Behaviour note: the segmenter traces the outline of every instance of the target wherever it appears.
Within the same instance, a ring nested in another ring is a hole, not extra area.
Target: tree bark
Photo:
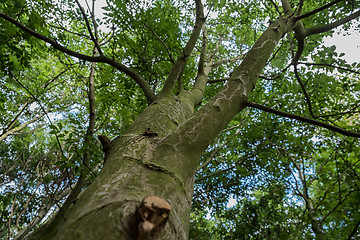
[[[161,239],[188,239],[190,210],[194,183],[194,175],[199,164],[201,155],[206,148],[236,114],[247,105],[247,95],[252,91],[260,74],[280,38],[291,28],[292,21],[288,18],[281,18],[270,25],[247,55],[240,66],[235,69],[230,79],[222,90],[205,106],[194,114],[194,108],[198,100],[188,91],[178,96],[172,95],[161,96],[146,109],[124,135],[118,137],[111,142],[104,167],[93,183],[83,191],[66,211],[61,213],[62,217],[54,218],[58,221],[47,224],[29,239],[75,239],[80,240],[103,239],[105,235],[107,239],[139,239],[139,229],[142,225],[138,222],[139,208],[144,205],[143,201],[148,196],[155,196],[168,202],[171,209],[168,220],[161,233]],[[160,239],[150,234],[148,239]]]

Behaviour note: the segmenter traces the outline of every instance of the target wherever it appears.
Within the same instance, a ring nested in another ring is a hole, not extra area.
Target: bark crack
[[[176,174],[169,170],[165,167],[160,165],[158,165],[152,162],[134,158],[132,157],[127,156],[123,158],[125,159],[123,160],[129,160],[137,163],[142,165],[147,168],[151,170],[163,173],[169,176],[177,182],[181,187],[182,191],[186,193],[185,189],[185,185]]]

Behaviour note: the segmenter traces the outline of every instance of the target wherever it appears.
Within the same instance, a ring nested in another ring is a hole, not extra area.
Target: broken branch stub
[[[165,226],[168,219],[171,208],[170,204],[165,200],[156,196],[146,196],[143,200],[139,208],[137,213],[140,217],[138,223],[138,229],[137,240],[155,240],[160,239],[162,230]]]

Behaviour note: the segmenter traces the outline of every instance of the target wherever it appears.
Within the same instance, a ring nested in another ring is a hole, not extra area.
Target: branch
[[[337,202],[337,203],[323,218],[319,221],[324,222],[326,218],[336,210],[339,206],[345,202],[348,196],[354,192],[356,191],[352,190],[350,191],[349,191],[347,195],[344,198]]]
[[[219,61],[211,65],[213,66],[210,67],[215,68],[222,65],[223,64],[235,62],[238,60],[242,59],[245,55],[246,54],[242,54],[238,56],[231,59],[227,59]]]
[[[222,78],[220,79],[207,80],[209,81],[207,82],[211,84],[212,83],[222,82],[227,81],[231,78]]]
[[[59,24],[59,26],[51,25],[53,24],[48,23],[49,26],[53,28],[61,30],[67,32],[71,34],[73,34],[77,36],[83,37],[87,39],[90,39],[88,35],[87,37],[87,35],[75,32],[69,30]]]
[[[229,168],[223,169],[218,171],[203,177],[195,180],[196,184],[197,183],[205,179],[218,175],[222,173],[224,173],[228,171],[245,162],[245,160],[255,157],[261,151],[255,151],[255,152],[250,155],[251,154],[241,157],[233,166],[227,167]]]
[[[90,159],[90,145],[93,138],[96,120],[95,99],[95,70],[96,64],[94,61],[91,66],[90,73],[88,90],[89,110],[89,124],[86,133],[84,137],[84,153],[82,165],[88,166]],[[73,190],[68,197],[61,208],[59,212],[66,212],[68,208],[81,191],[86,181],[87,175],[84,170],[80,172],[80,176]],[[93,56],[97,56],[99,53],[96,47],[94,47]]]
[[[272,4],[275,8],[276,10],[279,14],[280,16],[281,14],[281,13],[278,7],[274,1],[272,0],[270,0]]]
[[[302,81],[299,75],[297,70],[297,66],[295,64],[294,66],[294,70],[295,76],[305,96],[305,99],[307,103],[309,109],[310,115],[314,118],[315,118],[317,117],[313,114],[312,107],[309,95],[308,95],[304,85],[302,82]]]
[[[247,102],[247,106],[261,110],[267,112],[275,114],[280,116],[289,118],[297,120],[303,122],[308,123],[325,128],[332,131],[339,133],[346,136],[360,138],[360,133],[349,131],[332,125],[315,120],[300,116],[292,114],[279,111],[256,103],[251,102]]]
[[[267,80],[274,80],[280,77],[281,74],[285,73],[292,64],[290,64],[292,63],[288,64],[288,66],[287,66],[279,72],[268,77],[269,76],[260,75],[259,78]]]
[[[210,54],[209,54],[208,58],[211,60],[208,62],[213,62],[215,58],[219,48],[220,44],[224,39],[222,36],[219,36],[219,38],[216,43],[215,46],[215,50]]]
[[[334,68],[340,69],[346,71],[357,74],[360,74],[360,72],[358,71],[357,71],[350,69],[342,67],[336,66],[330,64],[320,63],[310,63],[302,62],[298,62],[298,64],[301,64],[309,66],[322,66]]]
[[[301,14],[304,2],[304,0],[300,0],[298,7],[297,14]]]
[[[39,119],[43,117],[46,113],[41,114],[43,115],[38,116],[31,120],[17,127],[11,129],[0,135],[0,142],[7,138],[8,136],[13,135],[17,132],[21,131],[23,129],[30,124],[35,122]]]
[[[189,94],[191,94],[193,98],[193,102],[194,106],[195,106],[201,103],[205,90],[208,80],[208,75],[211,69],[212,68],[208,65],[210,64],[205,64],[206,62],[207,39],[207,30],[205,25],[204,24],[202,28],[203,30],[202,45],[200,55],[197,74],[194,85],[192,89]]]
[[[59,201],[64,198],[64,197],[70,193],[70,188],[72,187],[69,187],[67,188],[59,194],[52,198],[46,203],[45,203],[39,208],[38,213],[25,228],[22,229],[14,238],[14,240],[19,240],[24,239],[24,238],[27,234],[29,232],[39,223],[40,223],[43,218],[46,217],[46,216],[51,208],[52,207]]]
[[[308,13],[295,17],[295,20],[300,20],[304,18],[308,17],[319,12],[332,6],[341,1],[344,1],[342,0],[336,0],[323,6]]]
[[[203,6],[201,0],[195,0],[196,8],[196,18],[195,25],[194,25],[192,33],[186,45],[183,50],[183,51],[173,66],[166,80],[162,90],[159,95],[166,95],[172,93],[174,87],[176,82],[181,74],[186,65],[188,57],[189,57],[193,50],[199,37],[202,27],[205,21],[203,9]]]
[[[281,0],[282,6],[284,10],[285,15],[286,14],[290,14],[292,11],[292,9],[289,1],[287,0]]]
[[[90,35],[91,40],[92,40],[96,47],[100,55],[104,55],[103,54],[99,45],[98,40],[93,34],[91,29],[90,24],[88,20],[85,12],[83,7],[80,4],[78,0],[75,0],[83,16],[86,23],[86,26],[88,31]],[[93,16],[93,13],[92,14]]]
[[[145,23],[144,26],[148,28],[153,34],[161,43],[165,48],[168,53],[170,60],[172,63],[176,63],[175,62],[172,56],[171,52],[168,47],[165,43],[156,32],[152,29]]]
[[[4,134],[5,133],[10,129],[12,129],[16,122],[16,121],[19,117],[24,111],[28,105],[32,103],[34,101],[31,101],[27,100],[22,107],[18,112],[11,122],[8,125],[8,126],[3,129],[3,133],[0,136]]]
[[[356,224],[355,224],[354,228],[350,234],[348,238],[348,240],[351,240],[356,233],[358,228],[360,225],[360,218]]]
[[[94,30],[95,35],[95,39],[100,42],[99,36],[98,33],[98,28],[97,26],[94,11],[95,13],[95,4],[96,0],[93,0],[92,3],[91,17],[92,19]],[[89,2],[85,1],[87,5],[89,4],[87,3]],[[99,49],[98,49],[99,51],[101,50]],[[99,45],[101,45],[100,43]],[[89,9],[89,6],[88,7]]]
[[[15,81],[29,93],[32,97],[39,105],[41,109],[46,116],[50,124],[53,125],[52,122],[52,121],[43,106],[34,94],[26,87],[21,83],[19,79],[18,79],[14,76],[11,74]],[[57,135],[57,133],[54,133],[56,139],[59,146],[60,151],[63,156],[63,150],[59,139]]]
[[[332,23],[320,26],[316,26],[311,28],[306,29],[306,35],[304,36],[309,36],[315,34],[326,32],[335,28],[352,20],[360,16],[360,10],[342,19]]]
[[[207,30],[205,24],[204,24],[202,28],[203,33],[202,44],[200,55],[200,57],[198,67],[198,74],[202,74],[204,71],[206,59],[207,41]]]
[[[56,42],[56,41],[45,36],[29,28],[20,22],[5,14],[0,11],[0,17],[12,23],[16,26],[33,36],[51,45],[56,49],[62,52],[82,60],[93,62],[101,62],[106,63],[110,65],[124,73],[130,77],[135,80],[142,89],[145,95],[149,102],[155,101],[155,96],[148,82],[141,76],[137,72],[114,60],[103,55],[101,56],[90,56],[79,53],[69,49]]]
[[[292,63],[295,67],[296,66],[304,50],[305,44],[305,37],[306,31],[302,23],[301,22],[297,22],[295,29],[294,27],[295,34],[297,41],[297,50],[295,55],[293,58]]]

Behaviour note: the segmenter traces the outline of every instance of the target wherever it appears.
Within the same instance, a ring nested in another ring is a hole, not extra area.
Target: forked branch
[[[186,65],[188,58],[192,52],[200,35],[201,30],[205,20],[204,16],[203,7],[201,0],[195,0],[196,8],[196,19],[194,27],[191,35],[187,43],[182,52],[173,66],[166,80],[163,88],[159,95],[165,95],[170,94],[173,90],[176,82],[182,73]]]

